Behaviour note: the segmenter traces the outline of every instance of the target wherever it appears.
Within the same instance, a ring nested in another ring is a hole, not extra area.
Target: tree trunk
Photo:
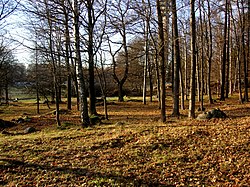
[[[166,121],[166,108],[165,110],[166,105],[165,101],[166,97],[165,78],[166,74],[165,69],[165,63],[164,46],[164,32],[163,27],[162,14],[160,4],[160,0],[157,0],[157,8],[158,26],[158,40],[159,40],[158,44],[159,60],[160,64],[161,82],[161,121],[164,122]]]
[[[232,45],[233,40],[232,35],[232,31],[229,30],[229,36],[228,38],[229,42],[228,42],[230,54],[229,59],[229,79],[228,77],[229,81],[229,95],[232,95],[233,89],[233,70],[232,72],[233,68],[232,69],[233,65],[233,46],[232,48],[233,43]],[[229,15],[230,19],[229,18],[230,30],[232,26],[232,17],[231,19],[232,10],[231,3],[229,3],[230,13]]]
[[[76,70],[77,64],[77,59],[73,57],[73,53],[71,47],[69,47],[70,57],[72,69],[71,76],[73,80],[73,84],[76,98],[77,102],[76,105],[77,103],[77,111],[81,110],[80,109],[79,105],[80,103],[79,95],[79,91],[77,79],[77,68]]]
[[[180,115],[179,110],[179,95],[180,79],[179,75],[180,67],[180,52],[179,43],[178,28],[177,19],[178,19],[177,15],[176,4],[176,0],[172,0],[172,17],[173,19],[172,24],[174,24],[173,27],[173,31],[174,37],[173,35],[174,45],[174,85],[173,83],[174,91],[174,99],[173,110],[172,115],[174,116],[178,116]]]
[[[227,58],[226,60],[227,54],[227,23],[228,7],[228,0],[226,0],[225,9],[225,19],[224,28],[223,45],[222,57],[221,66],[221,78],[220,95],[220,100],[223,101],[225,100],[225,85],[226,69],[226,64]]]
[[[145,25],[144,32],[145,52],[144,66],[143,85],[143,104],[146,104],[146,100],[147,86],[147,77],[148,67],[149,51],[148,42],[149,44],[149,37],[148,39],[149,33],[149,17],[147,8],[145,4],[144,0],[142,0],[142,3],[145,9],[145,21],[144,19]]]
[[[226,53],[227,53],[226,57],[227,61],[226,72],[226,93],[225,98],[228,98],[229,97],[230,81],[230,65],[231,67],[230,62],[231,62],[230,59],[230,33],[231,27],[230,22],[231,24],[230,19],[230,10],[231,12],[230,0],[228,3],[228,22],[227,20],[228,24],[227,39],[227,44]]]
[[[105,96],[103,96],[104,107],[104,111],[105,119],[108,120],[109,120],[108,113],[107,100],[106,94]]]
[[[54,52],[53,47],[54,49],[53,42],[53,32],[52,34],[53,29],[51,17],[49,10],[48,4],[47,0],[45,0],[46,12],[47,19],[49,28],[49,49],[52,66],[53,77],[55,97],[56,101],[55,100],[56,110],[56,118],[57,126],[61,126],[59,110],[60,110],[60,106],[59,105],[60,101],[58,87],[57,73],[56,68],[56,63],[54,55]]]
[[[95,84],[94,65],[94,61],[93,36],[94,23],[93,20],[93,1],[88,0],[87,2],[88,20],[88,24],[87,28],[88,32],[88,44],[87,48],[88,52],[89,73],[89,109],[90,115],[94,115],[97,114],[96,109],[96,103],[95,88]]]
[[[185,82],[184,80],[185,84],[185,100],[188,100],[188,83],[187,78],[188,74],[187,63],[187,57],[188,53],[187,48],[187,40],[186,42],[187,39],[185,35],[184,53],[184,57],[185,67]]]
[[[183,78],[181,68],[179,72],[180,74],[180,82],[181,96],[181,109],[184,110],[185,110],[185,102],[183,101],[185,101],[184,97],[185,99],[184,87]]]
[[[240,53],[238,50],[238,55],[237,59],[238,63],[238,74],[237,72],[238,76],[238,85],[239,99],[239,103],[242,104],[243,102],[242,96],[242,92],[241,77],[241,66],[240,57]]]
[[[79,94],[80,104],[79,102],[80,108],[80,112],[81,122],[83,127],[86,127],[90,125],[90,122],[88,112],[88,107],[87,96],[84,78],[83,74],[83,70],[81,58],[80,46],[80,42],[79,23],[79,16],[78,1],[76,0],[74,2],[74,29],[75,45],[76,57],[75,57],[77,64],[77,69],[78,77],[77,75],[79,87]]]
[[[146,32],[145,37],[145,53],[144,68],[143,83],[143,104],[146,104],[147,83],[147,79],[148,63],[148,52],[149,54],[148,47],[148,31],[144,31]],[[146,25],[146,30],[148,30],[147,23]]]
[[[99,83],[101,88],[103,101],[104,107],[104,109],[105,119],[108,120],[108,116],[107,101],[107,95],[106,97],[107,93],[106,94],[107,90],[107,86],[106,77],[104,69],[103,58],[102,59],[102,54],[101,52],[100,56],[101,72],[102,73],[100,73],[98,68],[96,66],[96,71],[99,79]]]
[[[66,4],[64,4],[63,8],[65,23],[64,21],[65,31],[65,59],[67,71],[67,109],[69,110],[73,109],[71,107],[72,103],[71,99],[72,95],[71,78],[71,74],[70,59],[69,51],[70,45],[70,41],[69,24],[69,15],[68,11],[66,7]],[[63,2],[66,3],[66,1]]]
[[[5,97],[6,105],[10,104],[9,103],[9,98],[8,88],[8,84],[7,80],[8,81],[6,76],[5,90]]]
[[[123,85],[120,81],[120,83],[118,83],[118,100],[119,102],[123,102],[124,100],[123,95],[124,97],[123,92]]]
[[[204,39],[203,35],[204,31],[203,24],[202,14],[201,7],[202,5],[201,0],[199,0],[199,4],[200,8],[199,7],[200,19],[200,30],[201,34],[200,41],[201,47],[200,45],[201,49],[201,56],[200,54],[201,58],[201,92],[200,107],[201,111],[204,111],[204,77],[203,79],[204,75],[204,45],[205,47],[204,43]]]
[[[35,71],[36,75],[36,93],[37,107],[37,114],[41,113],[40,112],[40,106],[39,99],[40,101],[39,96],[39,84],[38,69],[38,54],[37,43],[34,45],[36,45],[35,54],[35,63],[36,73]]]
[[[57,83],[58,89],[57,87],[58,91],[58,98],[59,104],[62,103],[62,88],[61,84],[62,86],[62,82],[61,75],[62,77],[61,72],[61,58],[60,49],[57,45],[57,53],[58,53],[56,61],[58,61],[57,70]]]
[[[195,87],[195,83],[196,65],[196,36],[195,13],[195,0],[190,0],[191,12],[190,26],[191,28],[191,71],[190,88],[190,92],[189,109],[189,117],[191,118],[195,118],[195,91],[196,91]]]
[[[247,82],[248,80],[248,66],[249,66],[248,62],[250,62],[250,1],[248,0],[248,9],[247,13],[248,17],[247,15],[247,20],[246,20],[248,24],[247,25],[247,49],[248,47],[247,56],[247,69],[246,67],[247,71],[247,76],[246,74],[247,78]],[[248,93],[245,94],[248,96]],[[248,84],[247,85],[248,87]]]
[[[245,21],[245,17],[244,14],[245,16],[243,1],[242,3],[242,15],[243,15],[241,19],[242,19],[241,32],[241,39],[242,49],[243,47],[242,52],[243,59],[244,71],[244,101],[247,102],[249,101],[248,96],[248,67],[247,58],[246,58],[247,56],[245,44],[246,43],[245,40],[245,25],[246,25]],[[248,34],[249,36],[249,33]],[[249,49],[249,46],[248,47]]]
[[[199,55],[197,51],[196,53],[196,77],[197,83],[196,81],[197,91],[197,101],[200,102],[200,97],[201,93],[200,82],[201,77],[200,76],[200,72],[199,59]],[[196,44],[196,49],[198,49],[198,48]]]
[[[207,0],[208,10],[208,29],[206,25],[206,31],[207,49],[207,59],[208,57],[207,64],[207,89],[209,104],[213,104],[212,94],[211,89],[211,67],[213,51],[213,47],[212,40],[213,42],[212,30],[211,17],[210,2],[211,1]]]
[[[156,51],[155,60],[155,69],[156,75],[157,87],[157,91],[158,103],[158,105],[159,103],[158,108],[161,109],[161,85],[160,87],[161,83],[160,79],[159,66],[158,61],[158,57],[157,53],[158,55],[158,50]]]

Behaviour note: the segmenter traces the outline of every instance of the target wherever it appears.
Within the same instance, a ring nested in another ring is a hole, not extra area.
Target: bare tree
[[[226,60],[227,54],[227,33],[228,23],[227,25],[228,18],[227,20],[228,12],[228,0],[226,0],[225,5],[225,17],[224,28],[223,45],[222,57],[221,66],[221,78],[220,82],[221,80],[220,91],[220,100],[223,101],[225,100],[225,84],[226,68],[226,64],[227,58]]]
[[[80,112],[81,122],[83,127],[86,127],[90,125],[90,121],[88,111],[88,106],[86,89],[85,82],[83,74],[83,69],[81,57],[80,40],[79,20],[80,15],[79,8],[79,4],[78,0],[74,0],[74,4],[73,5],[74,9],[73,12],[74,26],[75,52],[75,58],[77,67],[77,71],[79,88],[80,108]]]
[[[72,98],[72,87],[71,83],[72,79],[72,75],[70,63],[70,49],[71,45],[70,36],[70,27],[69,23],[70,15],[70,5],[68,1],[64,0],[62,0],[62,8],[64,16],[64,24],[65,32],[64,30],[65,44],[65,61],[67,69],[67,109],[70,110],[72,109],[71,104],[72,106],[71,96]]]
[[[100,0],[86,0],[88,1],[83,1],[85,5],[86,9],[86,18],[88,19],[82,19],[84,23],[83,26],[85,27],[87,35],[86,39],[87,47],[86,45],[88,55],[88,59],[89,83],[89,111],[90,115],[97,115],[96,106],[95,83],[94,62],[94,56],[97,52],[101,45],[102,41],[102,39],[106,25],[106,19],[102,19],[101,21],[97,20],[101,18],[102,15],[106,16],[106,8],[107,0],[102,1]],[[94,36],[98,34],[98,39]],[[96,28],[98,24],[101,27]],[[94,33],[98,31],[101,33]]]
[[[200,19],[199,17],[200,21],[199,23],[200,25],[200,47],[201,51],[200,52],[201,66],[200,71],[201,69],[201,91],[200,108],[202,112],[204,109],[204,57],[205,59],[204,50],[205,45],[204,38],[204,27],[203,23],[202,6],[204,5],[202,1],[201,3],[201,0],[199,0],[199,13]]]
[[[241,53],[243,62],[244,76],[244,101],[247,102],[248,102],[248,70],[247,57],[245,45],[246,42],[245,39],[246,25],[245,16],[246,18],[245,14],[244,1],[240,0],[242,1],[237,0],[236,2],[238,11],[239,24],[240,28],[240,32],[241,36],[240,37],[240,41],[242,48]],[[241,13],[240,11],[241,9]],[[248,34],[249,36],[249,33]]]
[[[5,100],[6,104],[8,104],[9,96],[9,87],[13,81],[15,77],[15,68],[19,68],[20,67],[14,65],[16,64],[16,59],[14,58],[13,51],[9,49],[8,48],[3,42],[1,42],[0,47],[0,75],[1,79],[0,80],[0,94],[4,89],[5,95]],[[1,97],[3,95],[0,95],[0,96]]]
[[[149,21],[150,21],[148,9],[146,3],[142,0],[142,3],[144,8],[145,16],[144,20],[145,26],[144,32],[145,42],[145,54],[144,67],[143,90],[143,103],[146,104],[146,100],[147,86],[147,75],[148,69],[149,53],[149,23],[150,25]],[[147,2],[150,3],[150,1]],[[150,4],[149,5],[150,7]]]
[[[174,69],[171,71],[174,71],[174,85],[173,83],[174,92],[173,99],[174,97],[173,111],[172,115],[174,116],[178,116],[180,115],[179,110],[179,96],[180,78],[179,74],[180,68],[180,62],[181,60],[180,55],[179,38],[178,34],[177,13],[176,4],[176,0],[172,0],[172,16],[173,32],[173,36],[174,54]]]
[[[4,28],[4,23],[6,19],[7,18],[16,10],[19,4],[20,0],[1,0],[0,5],[0,30],[3,26]]]
[[[211,1],[207,0],[207,23],[209,24],[206,24],[205,31],[206,34],[205,35],[207,47],[207,53],[206,51],[207,61],[207,88],[209,103],[212,104],[213,104],[212,94],[211,87],[211,68],[213,53],[213,43],[212,26],[211,13],[210,2]]]
[[[59,88],[57,76],[57,67],[56,62],[54,49],[53,32],[54,31],[53,28],[54,26],[52,22],[53,19],[50,11],[51,7],[50,8],[47,0],[44,0],[46,15],[46,17],[49,29],[48,32],[48,42],[49,52],[48,56],[50,61],[51,61],[52,67],[53,77],[55,94],[56,102],[56,116],[57,126],[61,126],[59,110],[59,101],[60,103],[59,96]]]
[[[138,18],[138,16],[135,12],[131,6],[132,4],[131,0],[118,0],[117,2],[113,2],[110,4],[110,8],[108,11],[108,18],[110,26],[111,34],[116,35],[120,40],[121,38],[121,42],[117,42],[111,41],[112,37],[109,37],[109,42],[113,42],[113,45],[118,45],[119,50],[122,48],[123,59],[124,63],[123,68],[124,66],[123,75],[119,78],[116,72],[117,66],[116,60],[112,60],[113,64],[112,63],[113,69],[113,76],[115,81],[116,81],[118,88],[118,101],[122,102],[123,100],[124,102],[123,93],[123,86],[127,79],[129,70],[129,58],[128,47],[129,49],[128,42],[128,36],[132,34],[133,33],[132,29],[136,27],[136,23]],[[118,51],[116,50],[116,55]]]
[[[96,56],[96,64],[95,66],[99,81],[99,82],[101,89],[103,102],[104,110],[105,119],[107,120],[109,119],[108,115],[107,100],[107,83],[105,71],[105,56],[102,52],[98,55],[100,55],[99,62],[100,63],[97,63],[98,60]],[[97,65],[98,64],[101,66],[99,68]]]

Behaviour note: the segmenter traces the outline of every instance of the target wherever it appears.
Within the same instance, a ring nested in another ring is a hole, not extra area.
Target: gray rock
[[[22,118],[18,118],[16,122],[19,123],[24,123],[26,121]]]
[[[209,112],[206,112],[199,114],[197,117],[198,120],[206,120],[211,119],[211,113]]]
[[[212,118],[227,118],[227,115],[222,111],[218,108],[216,109],[211,110]]]
[[[24,131],[25,134],[32,133],[38,131],[33,127],[27,127]]]
[[[226,118],[228,117],[224,112],[219,109],[214,109],[208,112],[205,112],[201,114],[200,113],[197,117],[198,120],[207,120],[213,118]]]
[[[11,122],[12,121],[7,121],[0,119],[0,128],[4,128],[2,129],[7,128],[9,128],[15,126],[15,123]]]
[[[101,118],[99,116],[93,115],[91,116],[90,117],[90,124],[93,125],[97,125],[101,124]]]

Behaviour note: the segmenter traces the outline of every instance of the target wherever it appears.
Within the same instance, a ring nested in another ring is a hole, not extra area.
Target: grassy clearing
[[[149,104],[145,106],[139,103],[130,103],[118,104],[109,107],[110,121],[101,125],[85,129],[79,128],[77,114],[73,112],[62,116],[66,130],[60,130],[53,126],[53,115],[44,115],[40,117],[34,116],[33,125],[46,124],[40,131],[31,134],[11,136],[0,135],[0,185],[7,186],[124,186],[247,186],[250,182],[250,125],[249,104],[241,105],[234,103],[217,103],[213,106],[206,106],[207,108],[220,106],[231,118],[221,120],[217,119],[206,121],[188,120],[184,117],[180,118],[168,118],[165,124],[158,122],[159,112],[156,104]],[[185,117],[187,111],[182,111]],[[124,123],[115,123],[120,120]],[[102,108],[98,108],[101,114]],[[16,128],[12,130],[20,130]]]

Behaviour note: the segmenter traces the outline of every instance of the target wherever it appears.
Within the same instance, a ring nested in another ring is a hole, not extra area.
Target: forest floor
[[[99,125],[82,129],[80,125],[79,114],[74,108],[70,111],[65,110],[60,116],[63,128],[57,128],[53,111],[44,104],[40,106],[40,115],[36,114],[36,102],[19,101],[6,106],[0,106],[0,119],[9,120],[21,118],[30,119],[5,130],[10,134],[0,134],[0,186],[135,186],[246,186],[250,184],[250,103],[238,104],[236,97],[222,102],[218,101],[211,105],[205,105],[207,111],[218,107],[230,117],[223,119],[200,120],[187,118],[188,109],[182,110],[179,118],[171,117],[171,100],[167,101],[167,123],[160,122],[160,113],[157,102],[144,104],[134,101],[121,103],[113,102],[108,106],[109,120],[105,120]],[[22,133],[26,127],[35,127],[38,131],[28,134]],[[97,106],[98,112],[102,115],[103,107]],[[67,107],[63,103],[62,108]]]

